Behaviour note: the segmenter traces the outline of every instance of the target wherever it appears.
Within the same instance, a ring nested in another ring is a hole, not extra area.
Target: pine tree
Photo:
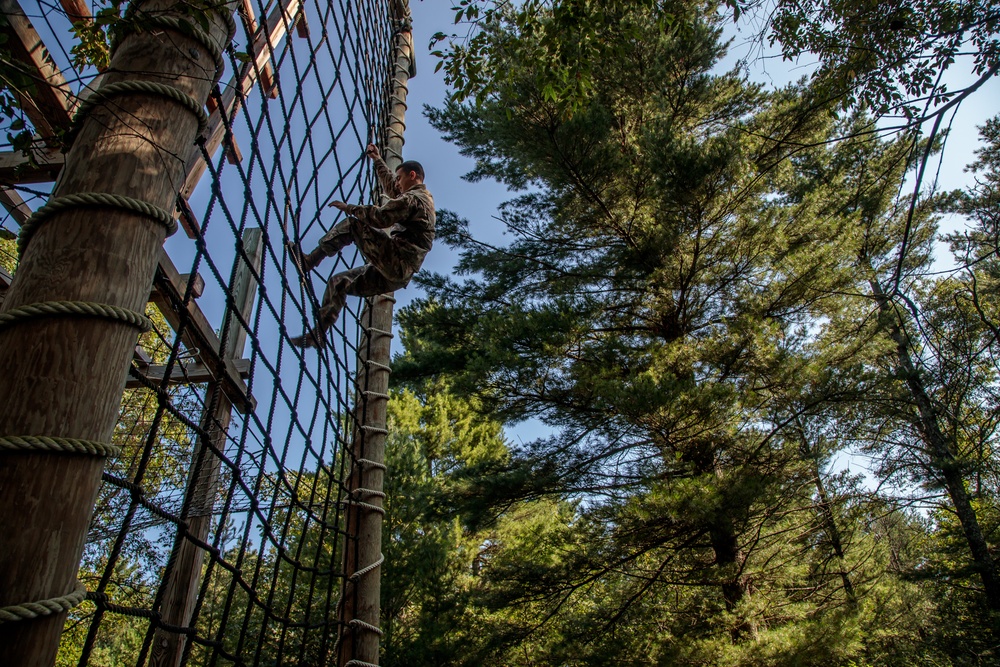
[[[792,155],[831,136],[832,119],[799,87],[769,95],[731,75],[709,75],[723,51],[713,19],[696,7],[676,3],[624,16],[605,36],[609,59],[592,63],[593,86],[581,108],[571,113],[536,86],[534,63],[508,60],[504,83],[477,107],[453,104],[429,114],[433,123],[478,163],[470,178],[494,178],[512,187],[532,190],[503,206],[500,215],[514,241],[497,249],[475,241],[465,222],[442,215],[444,237],[461,252],[462,283],[436,276],[424,280],[431,297],[400,316],[414,340],[398,370],[413,376],[443,370],[481,397],[488,409],[509,423],[535,416],[558,431],[522,452],[523,468],[503,477],[504,488],[485,486],[495,501],[551,495],[586,499],[581,509],[592,546],[534,578],[535,597],[554,601],[620,572],[616,594],[600,600],[604,633],[633,617],[673,587],[687,587],[700,632],[738,643],[759,636],[772,621],[757,600],[774,602],[784,594],[785,580],[755,556],[784,515],[813,504],[810,497],[794,490],[801,451],[774,409],[779,396],[798,393],[818,364],[803,356],[811,324],[848,280],[841,248],[846,219],[816,215],[823,202],[790,196],[802,179]],[[531,52],[531,34],[504,35],[496,43],[529,42],[511,52]],[[667,628],[683,623],[684,603],[676,614],[657,612]],[[678,29],[664,33],[660,12],[669,12]],[[573,636],[593,636],[593,627],[582,624]]]

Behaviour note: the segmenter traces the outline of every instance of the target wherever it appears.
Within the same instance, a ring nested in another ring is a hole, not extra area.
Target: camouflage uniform
[[[381,158],[374,158],[376,172],[385,194],[391,198],[381,206],[350,205],[345,211],[348,218],[331,229],[320,241],[319,247],[326,256],[332,256],[351,243],[356,245],[366,261],[364,265],[334,275],[329,279],[320,310],[317,330],[320,334],[335,323],[346,302],[347,295],[366,297],[391,292],[406,287],[414,274],[420,267],[434,240],[436,214],[432,195],[423,184],[416,184],[405,192],[400,191],[393,174]]]

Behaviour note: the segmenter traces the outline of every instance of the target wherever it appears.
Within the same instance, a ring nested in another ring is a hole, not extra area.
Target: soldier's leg
[[[323,298],[322,306],[319,310],[317,323],[313,329],[289,340],[291,344],[300,347],[314,347],[321,348],[325,346],[325,332],[335,324],[346,302],[347,297],[353,285],[369,271],[370,265],[364,265],[334,275],[329,279]]]
[[[368,297],[393,292],[406,286],[406,282],[402,282],[390,279],[385,276],[374,266],[369,264],[365,266],[369,268],[347,287],[347,295],[363,297]]]
[[[328,231],[321,239],[319,243],[318,251],[322,251],[326,256],[332,256],[338,253],[340,250],[354,242],[355,238],[355,234],[354,229],[357,223],[351,218],[346,218]]]
[[[289,242],[287,245],[293,261],[302,273],[307,273],[318,266],[324,258],[337,254],[340,250],[354,242],[356,233],[352,225],[352,219],[345,219],[330,230],[322,237],[316,249],[309,253],[304,253],[299,244]]]

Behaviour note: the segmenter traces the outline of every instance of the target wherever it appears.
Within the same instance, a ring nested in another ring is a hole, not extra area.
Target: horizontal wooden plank
[[[4,186],[0,186],[0,203],[8,212],[17,225],[23,226],[31,216],[33,212],[17,191],[12,188]]]
[[[65,163],[65,155],[60,149],[49,147],[37,147],[32,150],[30,159],[18,151],[8,151],[0,152],[0,184],[5,185],[42,183],[55,181]]]
[[[217,379],[210,367],[196,361],[195,363],[175,364],[168,380],[167,384],[201,384],[211,382]],[[166,366],[160,365],[151,365],[141,369],[144,377],[148,380],[158,385],[162,383],[166,374]],[[238,359],[231,362],[241,378],[249,377],[250,367],[250,359]],[[126,388],[138,388],[144,385],[130,374],[126,384]]]

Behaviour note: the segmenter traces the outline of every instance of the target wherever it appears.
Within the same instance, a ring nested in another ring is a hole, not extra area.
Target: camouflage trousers
[[[364,265],[334,274],[328,281],[319,313],[317,330],[324,331],[335,323],[349,296],[368,297],[391,292],[406,287],[415,272],[422,262],[423,254],[415,256],[409,244],[397,241],[386,230],[370,227],[351,217],[331,229],[320,241],[320,247],[328,256],[332,256],[351,243],[355,244],[366,261]]]

